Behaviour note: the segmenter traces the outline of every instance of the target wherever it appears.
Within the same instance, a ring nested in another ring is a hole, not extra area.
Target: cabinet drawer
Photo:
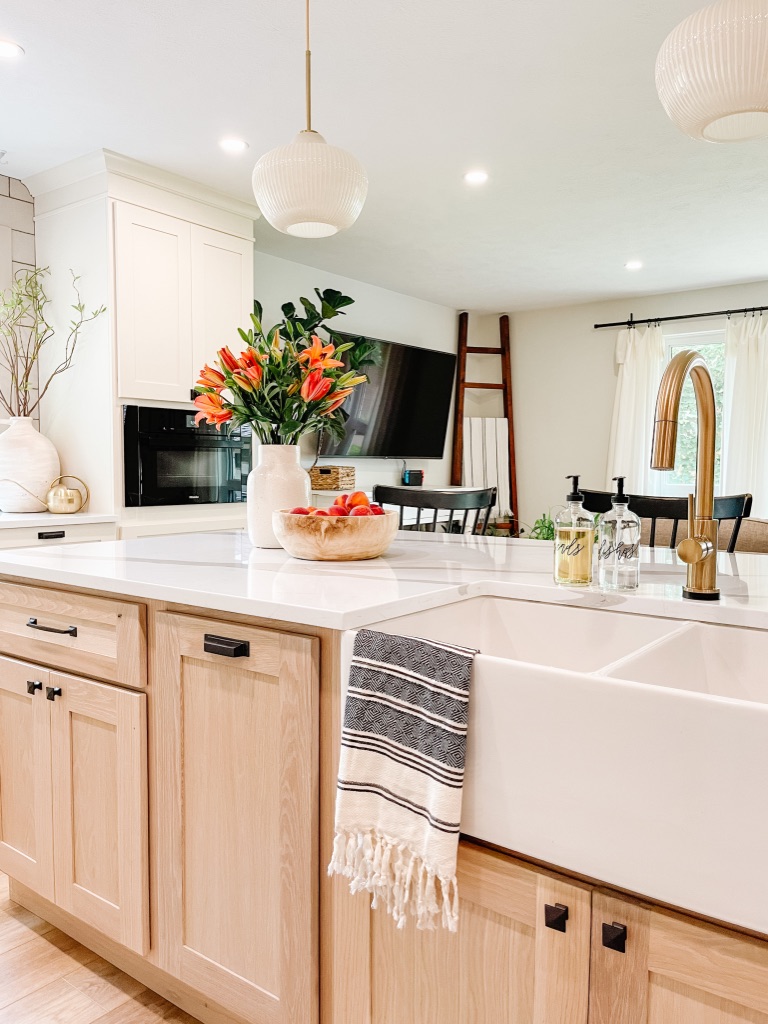
[[[146,617],[143,605],[50,590],[44,588],[0,581],[0,651],[61,669],[118,683],[131,688],[146,687]]]
[[[30,546],[39,546],[111,540],[116,539],[117,527],[115,522],[101,523],[84,523],[72,522],[72,516],[61,515],[61,525],[48,523],[40,526],[6,527],[0,530],[0,549]]]

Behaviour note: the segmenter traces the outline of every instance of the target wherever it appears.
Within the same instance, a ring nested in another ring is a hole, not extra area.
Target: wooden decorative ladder
[[[499,317],[500,347],[474,346],[468,345],[468,312],[460,312],[458,320],[458,357],[451,480],[453,486],[461,485],[463,467],[465,394],[468,389],[495,390],[502,391],[504,414],[508,423],[508,463],[512,518],[512,533],[517,534],[518,507],[512,396],[509,317],[505,314]],[[502,383],[495,383],[466,381],[467,356],[473,354],[497,355],[501,358]]]

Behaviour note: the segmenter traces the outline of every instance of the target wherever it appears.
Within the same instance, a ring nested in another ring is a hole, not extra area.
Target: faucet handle
[[[682,562],[689,564],[694,564],[704,560],[714,549],[713,544],[707,538],[696,536],[696,530],[694,508],[694,494],[688,494],[688,536],[677,545],[677,553]]]

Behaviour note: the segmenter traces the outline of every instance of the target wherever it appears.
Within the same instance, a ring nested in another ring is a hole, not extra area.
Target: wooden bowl
[[[394,511],[385,511],[384,515],[351,517],[299,515],[284,511],[275,511],[273,515],[273,529],[278,540],[285,550],[294,557],[310,560],[342,561],[371,559],[381,556],[390,545],[398,529],[399,514]]]

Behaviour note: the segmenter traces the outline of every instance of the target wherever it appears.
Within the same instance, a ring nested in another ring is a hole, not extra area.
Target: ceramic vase
[[[310,503],[311,491],[310,476],[300,465],[300,449],[298,445],[262,445],[254,448],[258,458],[257,466],[249,473],[247,484],[247,522],[249,538],[254,546],[262,548],[281,548],[280,544],[275,535],[272,526],[272,513],[279,509],[287,510],[299,506],[306,506]]]
[[[60,462],[56,448],[50,440],[39,432],[30,417],[11,417],[7,428],[0,435],[0,511],[7,513],[40,513],[48,511],[44,500],[50,486],[60,473]]]

